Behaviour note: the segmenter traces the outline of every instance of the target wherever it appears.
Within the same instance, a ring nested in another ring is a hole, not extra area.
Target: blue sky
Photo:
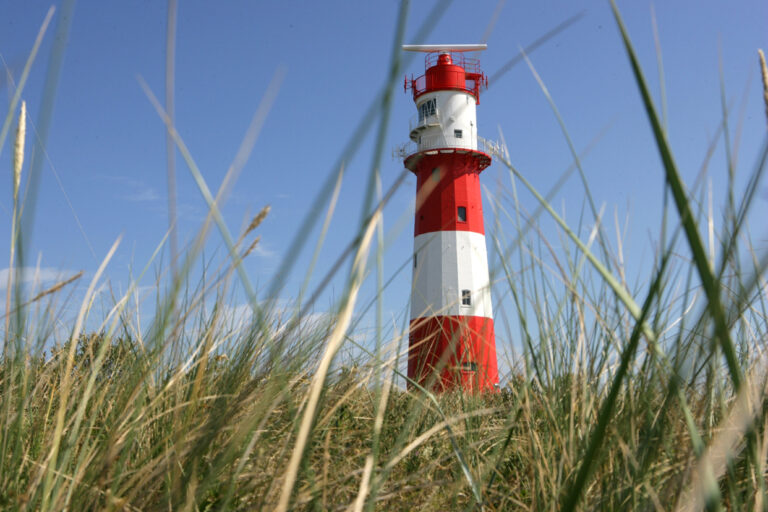
[[[287,252],[291,239],[375,94],[384,86],[398,12],[397,2],[227,2],[179,1],[176,52],[176,125],[211,188],[217,189],[274,74],[284,73],[280,88],[253,151],[222,211],[235,234],[263,205],[271,204],[272,212],[259,230],[262,242],[245,266],[262,294]],[[107,273],[114,283],[126,287],[130,270],[143,267],[167,230],[165,128],[136,80],[140,75],[160,99],[164,94],[166,2],[102,2],[83,0],[76,3],[58,85],[40,190],[29,261],[50,269],[93,272],[119,234],[124,239]],[[660,163],[608,1],[452,2],[435,22],[426,43],[480,42],[498,12],[481,63],[491,76],[519,51],[568,17],[584,12],[578,21],[531,54],[531,60],[553,96],[579,151],[596,141],[583,163],[596,202],[627,221],[626,266],[639,274],[652,258],[651,240],[658,237],[663,180]],[[768,3],[759,1],[725,2],[688,0],[655,4],[665,70],[670,139],[684,179],[692,184],[704,160],[708,144],[721,122],[719,58],[721,54],[732,139],[738,139],[737,181],[743,186],[766,132],[756,48],[768,48]],[[504,133],[512,162],[540,191],[547,191],[573,160],[553,113],[527,65],[521,63],[497,80],[481,98],[477,123],[484,137],[497,140],[499,127]],[[349,162],[331,229],[319,261],[320,276],[355,234],[371,159],[373,137],[370,133]],[[0,20],[0,51],[16,81],[50,3],[29,0],[4,3]],[[389,246],[385,255],[385,276],[391,275],[411,254],[414,177],[409,177],[384,212]],[[659,83],[649,1],[618,1],[655,96],[659,100]],[[410,95],[402,93],[402,78],[397,81],[381,171],[384,190],[398,177],[403,165],[389,156],[391,148],[407,140],[408,121],[415,111]],[[182,160],[177,158],[179,241],[188,242],[203,221],[207,208]],[[53,47],[58,12],[45,39],[23,95],[33,124],[38,120],[49,56]],[[411,270],[405,269],[385,293],[385,314],[399,316],[407,312]],[[553,202],[575,222],[584,204],[584,192],[575,173]],[[0,180],[0,254],[7,254],[10,231],[10,180]],[[723,203],[726,168],[722,141],[711,158],[710,173],[717,206]],[[297,292],[317,235],[314,230],[280,298],[288,299]],[[410,6],[405,42],[413,42],[418,27],[427,21],[434,2],[413,1]],[[483,174],[482,183],[491,190],[509,177],[496,163]],[[342,284],[336,280],[317,306],[321,310],[338,297]],[[763,185],[752,219],[765,218],[768,193]],[[224,253],[220,236],[213,232],[205,254]],[[0,83],[4,118],[12,87],[5,78]],[[408,75],[423,73],[423,59],[417,55],[406,68]],[[765,223],[752,223],[754,239],[765,246]],[[10,146],[7,141],[0,157],[0,169],[10,169]],[[537,204],[529,194],[520,192],[523,204],[531,211]],[[541,220],[544,233],[552,233],[549,221]]]

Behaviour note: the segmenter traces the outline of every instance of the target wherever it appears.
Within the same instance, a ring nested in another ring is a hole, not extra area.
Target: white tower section
[[[470,316],[493,318],[491,294],[485,235],[470,231],[436,231],[417,235],[414,240],[415,258],[411,304],[411,320],[431,315]],[[462,299],[462,290],[469,290],[471,299],[467,305]]]
[[[476,100],[473,95],[462,91],[436,91],[424,94],[420,97],[417,106],[418,114],[411,122],[410,139],[418,145],[418,151],[423,151],[438,148],[450,147],[477,150]]]

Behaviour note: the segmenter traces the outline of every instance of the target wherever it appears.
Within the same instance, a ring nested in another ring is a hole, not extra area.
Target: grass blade
[[[725,319],[725,315],[720,300],[720,291],[711,268],[692,213],[687,195],[664,131],[656,111],[641,69],[622,19],[614,0],[611,0],[611,6],[625,46],[637,84],[641,94],[648,118],[651,124],[658,151],[664,166],[667,183],[672,193],[699,276],[707,296],[709,309],[714,322],[716,335],[727,361],[730,376],[736,391],[741,387],[742,373]]]

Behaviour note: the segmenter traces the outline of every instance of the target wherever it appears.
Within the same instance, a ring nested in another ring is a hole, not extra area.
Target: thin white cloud
[[[277,254],[276,252],[266,247],[263,241],[259,241],[259,242],[253,250],[252,253],[265,258],[274,258]]]
[[[277,336],[285,330],[289,320],[296,312],[290,300],[279,299],[275,301],[267,301],[260,303],[260,307],[264,308],[274,325],[275,331],[273,335]],[[235,305],[222,305],[221,310],[223,322],[235,329],[248,328],[253,318],[253,312],[249,303],[242,303]],[[294,329],[316,328],[322,325],[327,325],[332,319],[332,315],[327,312],[312,312],[304,315],[298,325],[294,325]]]
[[[251,306],[248,304],[240,304],[235,306],[225,305],[222,309],[222,315],[224,322],[236,329],[240,329],[246,327],[250,322],[253,317]]]
[[[128,176],[110,175],[103,175],[102,178],[120,184],[120,188],[126,192],[121,198],[133,202],[156,202],[162,199],[161,195],[157,191],[154,187],[148,185],[144,182]]]
[[[159,194],[153,187],[147,187],[134,193],[129,194],[124,198],[133,202],[152,202],[157,201],[161,199]]]

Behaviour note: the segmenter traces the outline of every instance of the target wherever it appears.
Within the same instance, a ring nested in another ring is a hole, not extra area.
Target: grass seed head
[[[768,66],[766,65],[766,61],[764,53],[762,49],[758,49],[759,58],[760,62],[762,79],[763,85],[763,92],[764,100],[766,111],[766,119],[768,123]]]
[[[243,254],[241,259],[245,259],[256,247],[260,241],[260,237],[256,237],[249,247],[248,248]]]
[[[261,224],[268,214],[272,206],[267,205],[257,214],[254,217],[246,229],[240,236],[237,245],[238,245],[253,231]],[[245,253],[252,251],[258,241],[258,238],[249,248]]]
[[[15,202],[18,197],[18,192],[20,187],[21,173],[24,156],[24,147],[26,127],[26,104],[22,100],[14,148],[13,168],[14,178],[13,198]]]
[[[272,206],[267,205],[254,217],[245,232],[244,236],[246,236],[255,229],[261,224],[268,214]]]

